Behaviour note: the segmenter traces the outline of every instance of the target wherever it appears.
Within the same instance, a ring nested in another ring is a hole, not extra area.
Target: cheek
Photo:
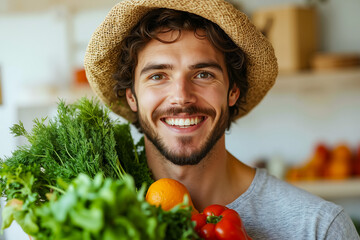
[[[161,92],[148,89],[145,91],[139,91],[138,102],[139,100],[139,108],[143,110],[144,111],[146,111],[142,114],[151,115],[154,110],[160,105],[162,100],[164,97],[161,93]]]
[[[201,94],[205,100],[209,102],[214,108],[227,106],[227,91],[224,87],[220,87],[219,85],[219,87],[208,89]]]

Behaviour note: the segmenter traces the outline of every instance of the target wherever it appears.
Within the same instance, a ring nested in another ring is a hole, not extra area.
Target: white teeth
[[[201,122],[202,120],[203,119],[199,117],[196,117],[192,118],[166,118],[165,121],[168,124],[172,126],[186,127],[188,126],[195,125]]]

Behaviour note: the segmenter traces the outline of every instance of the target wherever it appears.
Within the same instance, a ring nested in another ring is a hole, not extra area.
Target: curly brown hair
[[[239,98],[234,106],[229,107],[229,117],[227,127],[229,129],[232,122],[241,109],[241,105],[246,102],[246,96],[248,89],[248,84],[246,70],[246,55],[230,38],[218,25],[202,17],[191,13],[163,8],[159,8],[151,11],[145,15],[124,39],[121,43],[117,70],[113,77],[118,81],[114,89],[118,97],[123,97],[127,88],[131,88],[134,95],[134,75],[138,60],[138,54],[145,46],[148,42],[154,39],[165,42],[157,37],[159,33],[170,31],[179,31],[178,38],[171,42],[177,41],[181,34],[181,30],[188,30],[193,31],[198,38],[207,38],[216,48],[224,53],[225,60],[228,71],[229,85],[229,91],[233,88],[234,84],[240,89],[240,94]],[[203,30],[206,35],[199,35],[197,30]],[[137,123],[133,123],[137,126]]]

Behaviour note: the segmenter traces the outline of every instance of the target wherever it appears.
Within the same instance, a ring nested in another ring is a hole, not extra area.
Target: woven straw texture
[[[128,105],[125,97],[119,99],[115,94],[113,89],[116,82],[113,77],[116,70],[119,48],[119,44],[141,18],[148,12],[156,8],[166,8],[190,12],[203,17],[219,25],[238,46],[246,53],[248,61],[247,65],[249,88],[248,94],[246,99],[247,103],[243,105],[244,111],[240,111],[237,118],[245,115],[259,103],[274,84],[278,72],[277,63],[273,48],[268,41],[255,27],[249,20],[246,15],[235,8],[230,4],[222,0],[123,0],[112,8],[101,25],[97,28],[92,37],[88,46],[85,57],[85,67],[88,80],[90,85],[101,100],[110,107],[112,111],[133,123],[137,116],[131,110]]]

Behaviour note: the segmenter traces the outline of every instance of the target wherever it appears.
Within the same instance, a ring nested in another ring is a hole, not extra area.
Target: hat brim
[[[120,43],[123,39],[147,12],[157,8],[165,8],[189,12],[203,17],[219,25],[232,40],[245,52],[247,59],[247,75],[249,88],[246,98],[246,103],[243,105],[236,118],[244,116],[260,102],[273,85],[277,76],[278,70],[277,62],[272,45],[256,28],[250,21],[246,15],[228,3],[222,0],[199,0],[195,1],[185,0],[124,0],[113,7],[102,23],[95,31],[89,43],[85,56],[84,64],[88,81],[93,90],[105,104],[109,106],[112,111],[131,122],[136,121],[136,114],[129,107],[125,97],[120,98],[115,94],[114,89],[116,82],[113,76],[117,68]]]

